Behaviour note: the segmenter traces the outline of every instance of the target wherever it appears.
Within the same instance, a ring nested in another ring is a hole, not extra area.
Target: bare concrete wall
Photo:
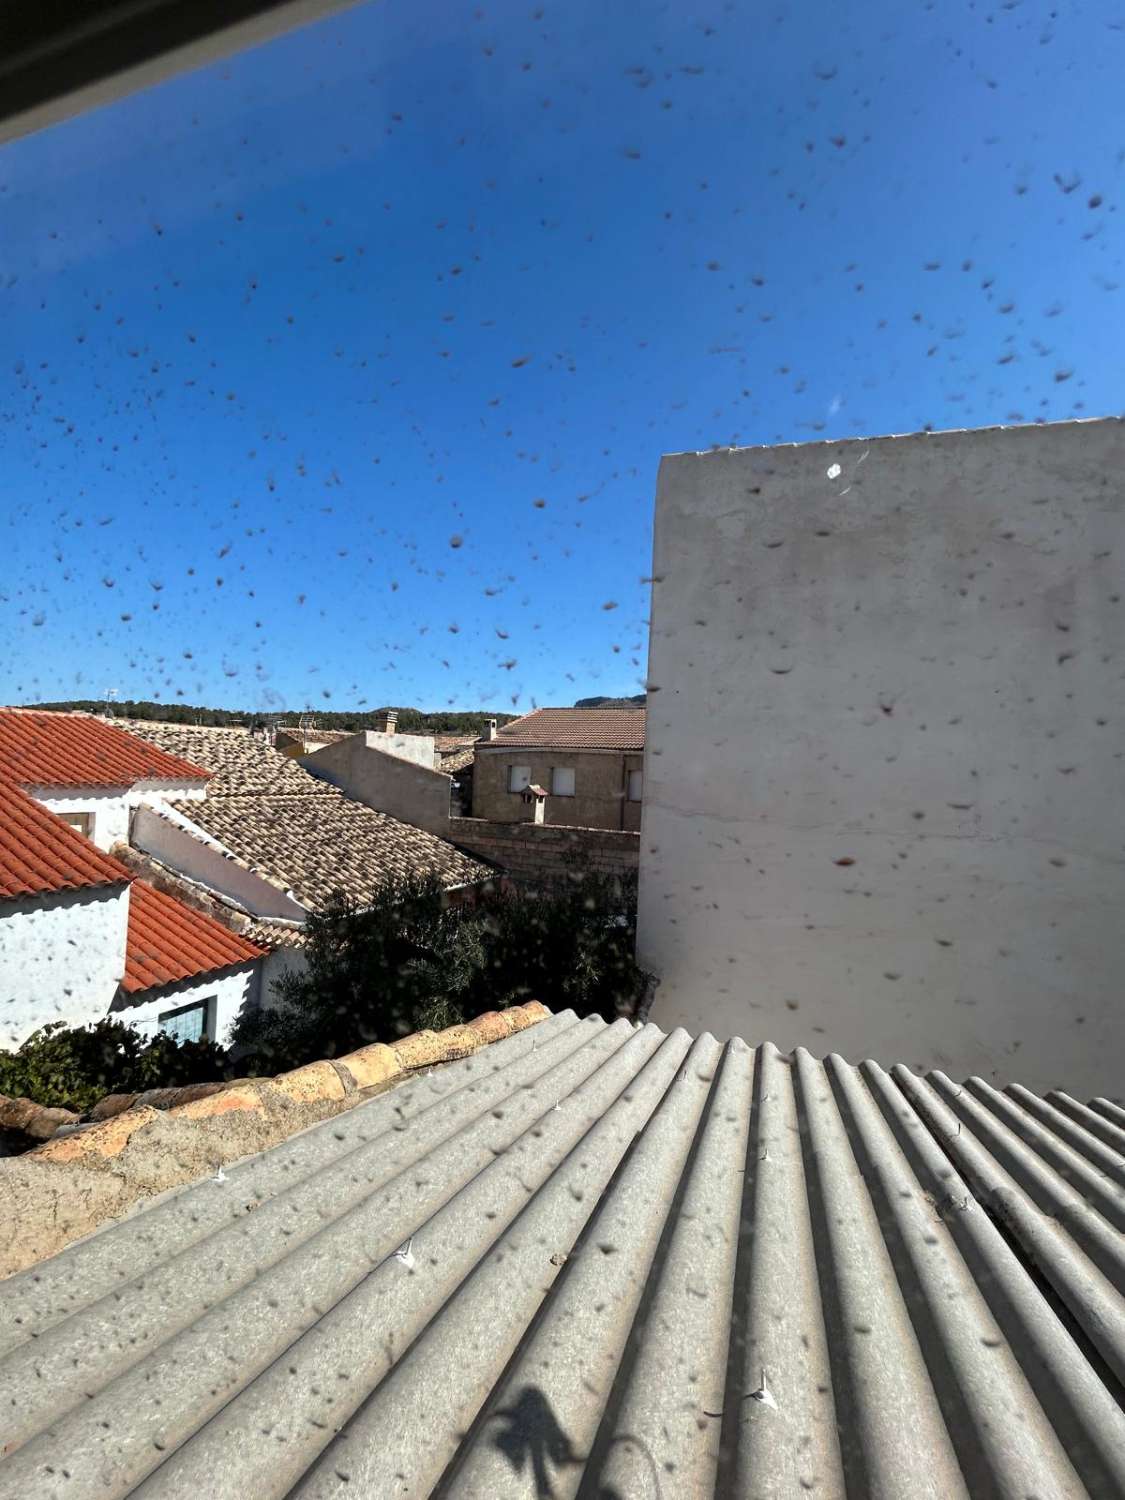
[[[622,875],[635,872],[638,868],[639,836],[632,832],[486,821],[475,818],[455,818],[448,821],[446,836],[457,846],[492,863],[519,883],[533,887],[538,882],[552,882],[565,878],[576,858],[597,873]]]
[[[437,759],[435,739],[432,735],[413,734],[402,732],[365,731],[363,735],[366,744],[385,753],[433,770]]]
[[[342,789],[348,796],[413,825],[447,837],[450,811],[451,776],[432,768],[433,738],[398,736],[372,732],[360,733],[301,758],[300,763],[313,774]],[[422,764],[403,757],[389,742],[416,738],[429,745],[430,764]]]
[[[530,767],[532,781],[551,791],[554,767],[572,768],[576,774],[574,796],[548,795],[544,821],[551,825],[639,831],[641,819],[641,803],[627,798],[627,771],[644,767],[642,754],[607,750],[531,749],[499,743],[487,748],[478,745],[475,758],[473,784],[473,816],[496,821],[524,821],[528,814],[519,794],[509,791],[509,770],[513,765]]]
[[[1120,1090],[1125,1038],[1125,865],[1122,709],[1125,697],[1125,427],[1108,421],[666,457],[658,486],[638,954],[662,979],[651,1015],[655,1022],[829,1050],[1088,1094]]]

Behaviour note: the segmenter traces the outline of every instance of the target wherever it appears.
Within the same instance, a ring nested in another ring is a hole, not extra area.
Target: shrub
[[[519,891],[503,892],[486,899],[478,909],[489,926],[488,963],[482,976],[487,986],[478,993],[483,1008],[503,1007],[536,998],[552,1009],[572,1008],[582,1015],[596,1013],[608,1021],[633,1013],[642,997],[647,978],[634,959],[637,877],[602,876],[576,868],[570,877],[539,896]]]
[[[163,1033],[147,1038],[121,1022],[105,1019],[87,1026],[69,1027],[61,1022],[49,1023],[35,1032],[14,1052],[0,1051],[0,1093],[13,1097],[27,1097],[44,1106],[63,1107],[84,1114],[106,1094],[216,1080],[228,1070],[225,1050],[208,1041],[180,1043]]]
[[[572,1007],[581,1014],[598,1013],[608,1020],[634,1012],[647,980],[633,958],[637,880],[597,876],[576,868],[571,878],[541,895],[499,891],[472,904],[452,904],[435,879],[390,880],[363,910],[341,895],[309,919],[308,972],[286,977],[275,986],[273,1004],[238,1020],[231,1048],[241,1071],[277,1072],[319,1058],[337,1056],[377,1040],[388,1040],[428,1026],[438,1030],[483,1010],[501,1009],[534,997],[553,1008]]]
[[[318,1058],[337,1056],[374,1041],[392,1039],[423,1027],[448,1025],[464,1018],[463,1001],[482,962],[481,935],[466,918],[469,908],[452,905],[435,878],[414,878],[386,883],[370,904],[361,909],[347,897],[337,894],[323,912],[309,916],[306,974],[286,976],[274,986],[273,1004],[238,1020],[232,1043],[241,1069],[248,1057],[258,1070],[274,1072]]]

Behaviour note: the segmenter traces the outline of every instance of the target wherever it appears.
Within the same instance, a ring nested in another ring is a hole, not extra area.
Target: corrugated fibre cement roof
[[[0,1285],[0,1496],[252,1499],[437,1496],[492,1500],[685,1500],[715,1496],[1045,1497],[1125,1494],[1125,1110],[927,1075],[731,1043],[563,1014],[393,1090],[177,1193]]]

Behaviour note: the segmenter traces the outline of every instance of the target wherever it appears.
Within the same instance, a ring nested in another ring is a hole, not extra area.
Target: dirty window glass
[[[645,692],[653,489],[659,455],[685,449],[1042,420],[1117,410],[1121,145],[1113,129],[1123,33],[1113,7],[868,5],[844,18],[829,4],[572,6],[392,4],[362,5],[0,148],[7,550],[2,589],[4,698],[16,702],[143,700],[278,715],[375,709],[385,702],[505,712]]]

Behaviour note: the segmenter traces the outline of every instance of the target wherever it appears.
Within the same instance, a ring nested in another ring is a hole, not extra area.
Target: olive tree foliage
[[[278,980],[268,1005],[240,1019],[233,1038],[233,1054],[241,1070],[274,1071],[427,1028],[439,1029],[483,1012],[537,998],[552,1009],[571,1007],[581,1014],[598,1013],[608,1020],[634,1012],[647,980],[633,959],[636,900],[636,879],[615,879],[576,869],[567,879],[537,894],[498,888],[469,901],[453,901],[434,878],[390,879],[364,907],[340,893],[308,922],[307,971]]]

